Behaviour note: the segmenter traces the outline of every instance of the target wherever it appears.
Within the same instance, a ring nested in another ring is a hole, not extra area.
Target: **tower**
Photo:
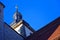
[[[25,27],[22,25],[24,24],[22,24],[18,26],[17,25],[22,22],[22,16],[20,12],[18,10],[18,6],[14,7],[16,8],[16,10],[13,16],[14,20],[11,25],[11,27],[24,37],[25,37]],[[15,29],[13,28],[18,27]]]
[[[16,5],[16,11],[13,16],[14,20],[11,24],[11,26],[15,31],[21,35],[26,38],[28,36],[34,32],[36,31],[32,28],[31,27],[27,22],[22,19],[22,15],[21,14],[18,10],[18,7]]]
[[[3,15],[3,12],[5,7],[3,3],[1,1],[0,3],[0,40],[3,40],[3,28],[4,22],[3,17],[4,19]]]

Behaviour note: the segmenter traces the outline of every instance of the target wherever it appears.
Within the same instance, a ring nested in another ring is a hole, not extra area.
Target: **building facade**
[[[4,26],[3,14],[5,6],[0,2],[0,39],[3,39],[3,28],[4,30],[3,24]]]

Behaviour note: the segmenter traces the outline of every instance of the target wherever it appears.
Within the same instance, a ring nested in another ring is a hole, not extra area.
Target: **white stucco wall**
[[[23,24],[22,24],[15,29],[20,35],[20,30],[19,32],[20,28],[20,26],[21,28]]]
[[[21,27],[23,27],[24,26],[25,28],[25,33],[27,38],[30,34],[34,33],[29,29],[28,28],[22,24],[16,28],[15,30],[20,34],[20,31],[19,31]]]

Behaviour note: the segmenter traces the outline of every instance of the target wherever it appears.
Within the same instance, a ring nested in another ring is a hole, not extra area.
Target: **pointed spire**
[[[16,22],[20,22],[18,21],[22,20],[22,15],[21,14],[18,10],[18,6],[17,5],[15,6],[16,10],[13,16],[15,21]]]

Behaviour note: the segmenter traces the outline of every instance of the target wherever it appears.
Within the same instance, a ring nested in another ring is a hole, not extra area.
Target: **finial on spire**
[[[18,9],[18,8],[17,4],[15,8]]]
[[[16,8],[15,14],[13,16],[16,23],[22,20],[22,16],[20,12],[18,10],[18,6],[16,4],[15,8]]]
[[[18,6],[16,4],[15,9],[16,7],[16,11],[18,11]]]

